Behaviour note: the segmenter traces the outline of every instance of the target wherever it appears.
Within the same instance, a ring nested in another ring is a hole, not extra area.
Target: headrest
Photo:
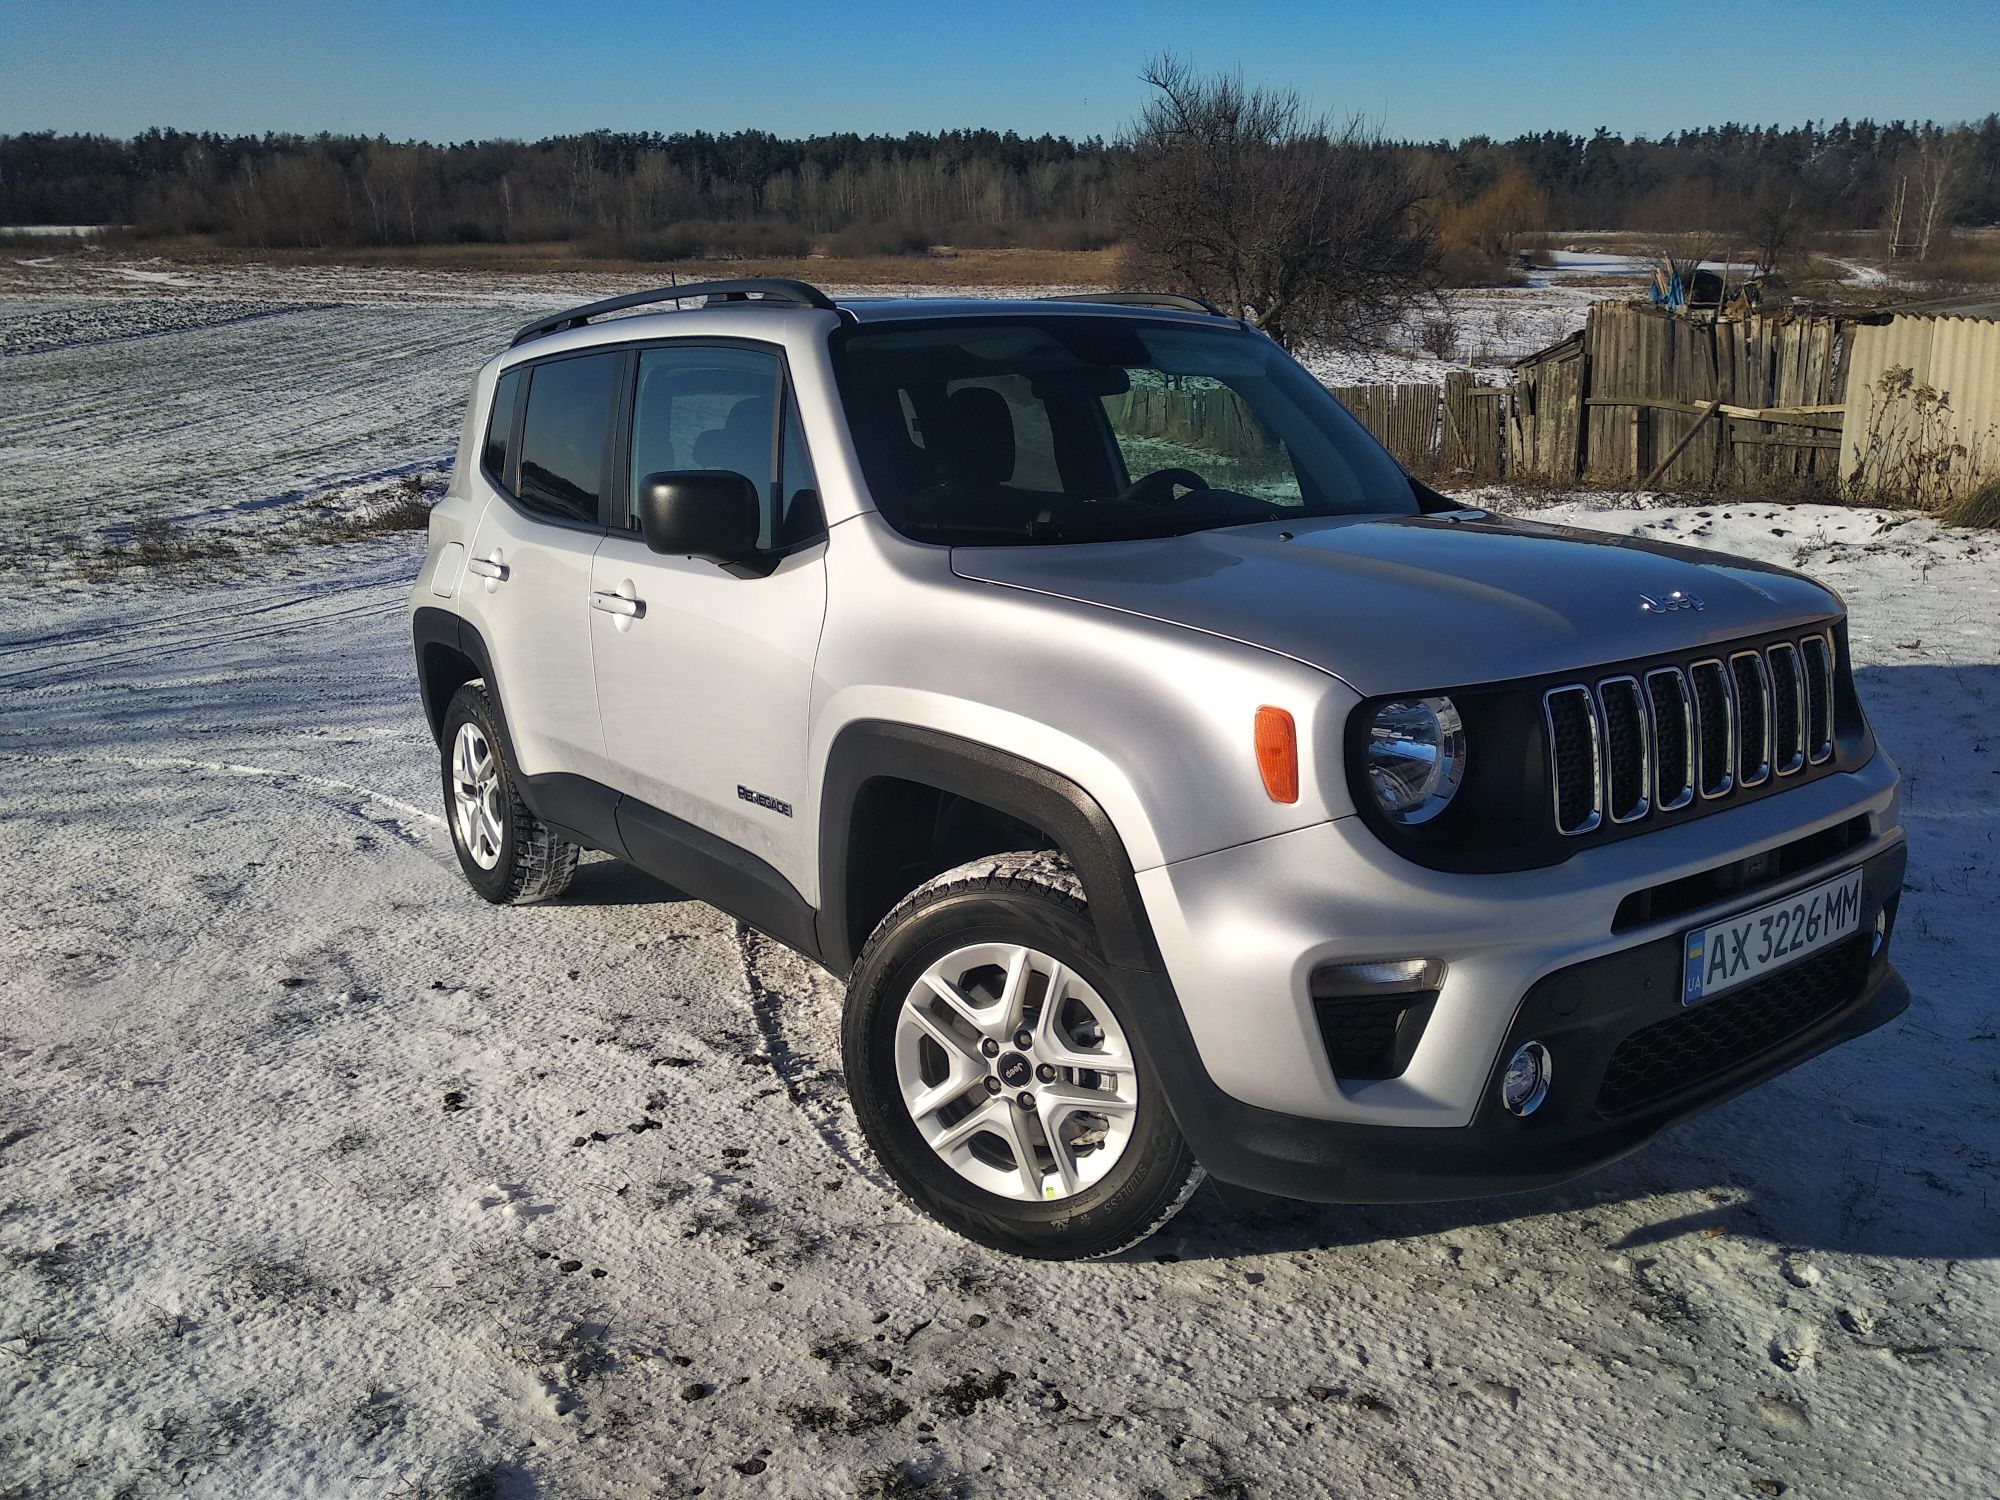
[[[1011,411],[1003,395],[989,387],[968,386],[951,393],[946,404],[947,441],[944,456],[947,477],[963,485],[1001,485],[1012,479],[1015,467],[1015,436]]]
[[[701,433],[694,442],[691,455],[697,466],[704,469],[725,469],[743,473],[757,484],[769,478],[771,465],[772,403],[764,398],[752,396],[740,399],[731,407],[722,426]]]

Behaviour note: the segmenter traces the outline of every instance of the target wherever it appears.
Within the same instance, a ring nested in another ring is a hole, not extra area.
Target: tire
[[[1080,882],[1066,861],[1050,851],[987,856],[937,876],[904,899],[870,935],[849,985],[843,1024],[843,1052],[849,1090],[861,1128],[879,1161],[916,1207],[971,1240],[1035,1259],[1081,1259],[1112,1255],[1151,1236],[1184,1205],[1203,1176],[1172,1118],[1163,1089],[1131,1040],[1135,1019],[1118,993],[1098,943]]]
[[[572,882],[579,856],[579,848],[554,834],[520,799],[492,702],[483,683],[475,681],[459,688],[448,705],[440,738],[444,803],[455,852],[467,880],[481,897],[496,904],[526,904],[559,895]]]

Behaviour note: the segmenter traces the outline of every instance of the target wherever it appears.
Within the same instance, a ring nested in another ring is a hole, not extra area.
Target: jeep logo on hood
[[[1685,610],[1701,611],[1704,607],[1702,599],[1693,593],[1676,589],[1658,598],[1647,594],[1640,594],[1642,611],[1659,614]]]

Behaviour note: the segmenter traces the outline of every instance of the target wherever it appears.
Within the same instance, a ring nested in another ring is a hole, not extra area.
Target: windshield
[[[1416,498],[1399,466],[1329,393],[1270,340],[1248,331],[1120,318],[1054,316],[958,320],[851,327],[833,337],[837,378],[865,478],[881,513],[901,532],[920,541],[968,544],[1064,543],[1172,535],[1273,520],[1365,513],[1415,514]]]

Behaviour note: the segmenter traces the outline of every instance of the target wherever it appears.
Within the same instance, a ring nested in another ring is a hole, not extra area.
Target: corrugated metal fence
[[[2000,471],[2000,320],[1906,315],[1854,329],[1848,367],[1846,420],[1841,432],[1840,467],[1855,498],[1893,497],[1934,505]]]

